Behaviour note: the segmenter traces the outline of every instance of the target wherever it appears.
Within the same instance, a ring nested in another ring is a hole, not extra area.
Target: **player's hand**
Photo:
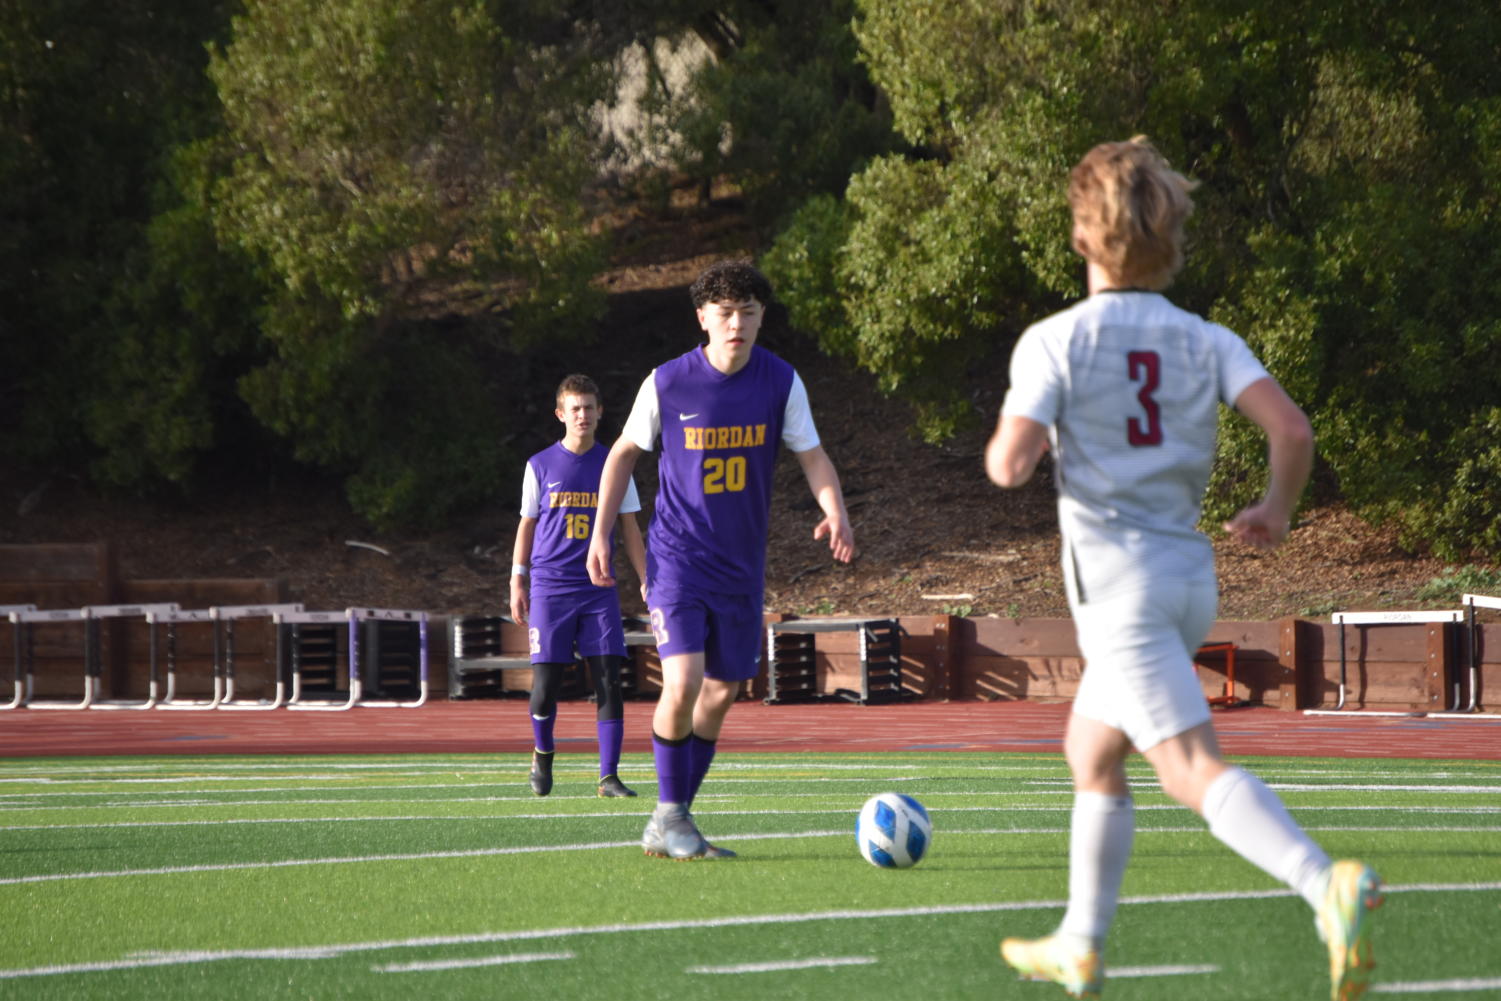
[[[1286,539],[1290,531],[1290,520],[1281,512],[1272,510],[1263,502],[1245,508],[1221,526],[1231,537],[1244,544],[1263,550],[1273,550]]]
[[[511,581],[510,611],[513,621],[521,625],[527,625],[529,611],[529,598],[525,584],[519,576],[512,576]]]
[[[586,565],[592,584],[601,587],[612,587],[616,584],[608,542],[596,534],[592,537],[586,560]]]
[[[813,536],[816,541],[828,535],[830,549],[835,559],[848,564],[855,554],[852,528],[844,517],[826,516],[814,529]]]
[[[648,594],[648,583],[644,576],[640,581],[639,590],[643,602],[649,605]]]

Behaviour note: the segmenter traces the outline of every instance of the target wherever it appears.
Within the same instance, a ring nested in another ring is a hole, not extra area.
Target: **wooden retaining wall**
[[[1084,671],[1070,620],[979,618],[933,615],[898,617],[903,634],[902,678],[904,687],[926,700],[1069,700]],[[88,605],[176,602],[183,608],[268,604],[287,600],[281,580],[233,579],[179,581],[118,579],[108,545],[84,545],[0,546],[0,604],[34,604],[39,608],[76,608]],[[1217,621],[1206,643],[1235,645],[1234,682],[1229,684],[1224,653],[1202,655],[1198,674],[1207,697],[1290,710],[1336,707],[1340,688],[1340,629],[1335,623],[1289,618],[1274,622]],[[1440,711],[1469,702],[1468,631],[1463,624],[1412,623],[1345,627],[1345,710]],[[82,632],[77,623],[35,625],[32,631],[37,699],[74,698],[82,688]],[[143,620],[104,621],[101,648],[105,695],[117,699],[143,698],[147,687],[149,635]],[[275,684],[274,633],[270,622],[253,618],[235,625],[235,691],[243,698],[266,697]],[[175,650],[180,697],[206,696],[212,689],[212,629],[207,623],[186,623],[176,628]],[[857,634],[852,631],[816,635],[817,691],[825,696],[861,687]],[[1475,636],[1480,664],[1476,701],[1479,710],[1501,710],[1501,660],[1485,641],[1488,630],[1501,630],[1501,613],[1484,612]],[[434,699],[447,696],[448,614],[433,614],[430,626],[430,690]],[[636,647],[636,694],[649,697],[661,689],[660,665],[653,647]],[[507,623],[501,638],[506,654],[524,658],[527,645],[524,629]],[[530,690],[530,669],[506,670],[503,689],[518,694]],[[0,659],[11,661],[12,626],[0,621]],[[766,671],[745,688],[747,698],[766,694]],[[0,669],[0,699],[9,698],[9,670]],[[166,653],[159,633],[159,667]]]

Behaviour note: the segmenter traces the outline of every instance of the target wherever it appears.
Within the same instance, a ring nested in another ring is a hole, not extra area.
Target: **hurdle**
[[[1466,654],[1468,681],[1468,702],[1461,708],[1458,697],[1453,712],[1440,714],[1446,716],[1485,719],[1501,718],[1501,714],[1479,712],[1480,672],[1481,665],[1480,642],[1480,628],[1476,615],[1477,607],[1501,611],[1501,598],[1483,595],[1466,593],[1462,597],[1461,603],[1466,614]]]
[[[1331,621],[1339,627],[1340,671],[1337,702],[1333,709],[1304,709],[1304,715],[1400,716],[1429,715],[1426,711],[1345,710],[1348,688],[1348,673],[1345,640],[1347,626],[1371,626],[1432,623],[1457,623],[1462,621],[1464,613],[1458,610],[1441,611],[1343,612],[1334,612]]]
[[[214,661],[216,676],[223,679],[219,689],[221,696],[214,708],[232,711],[265,711],[280,708],[285,704],[287,691],[285,678],[282,635],[284,630],[274,622],[278,614],[303,612],[303,606],[299,603],[266,605],[216,606],[209,610],[214,626]],[[235,697],[235,628],[238,621],[249,618],[264,618],[272,621],[275,636],[274,681],[273,695],[266,699],[245,699]]]
[[[177,602],[160,602],[153,605],[84,605],[84,668],[94,695],[87,706],[96,710],[145,710],[156,706],[156,675],[150,678],[149,691],[145,699],[101,699],[101,676],[103,667],[99,653],[99,623],[106,618],[140,618],[147,621],[148,630],[152,615],[178,611]]]
[[[341,612],[329,611],[278,612],[273,619],[280,626],[287,626],[290,630],[289,654],[291,687],[285,706],[289,709],[307,711],[345,711],[353,708],[360,698],[361,682],[357,670],[352,669],[350,658],[358,646],[355,634],[357,626],[350,609]],[[310,667],[325,668],[331,685],[337,680],[339,655],[338,627],[342,622],[346,633],[344,656],[349,689],[345,698],[309,699],[305,692],[305,674]]]
[[[418,708],[426,703],[429,691],[429,617],[425,611],[382,609],[353,609],[348,610],[351,624],[348,663],[351,678],[361,675],[362,651],[367,646],[373,648],[375,654],[370,659],[377,675],[373,680],[379,687],[381,667],[392,644],[398,647],[394,656],[409,655],[413,651],[382,637],[382,625],[408,623],[416,627],[417,683],[418,690],[414,699],[406,701],[390,699],[363,699],[356,704],[366,707]],[[369,630],[369,643],[361,643],[360,633]]]
[[[178,609],[148,613],[147,618],[150,635],[151,676],[154,684],[157,677],[160,651],[157,629],[158,625],[166,625],[165,644],[166,665],[164,691],[155,708],[176,711],[208,711],[217,708],[223,697],[223,685],[217,662],[217,651],[211,658],[212,691],[207,699],[183,699],[177,695],[177,630],[179,625],[190,623],[205,623],[212,629],[213,621],[210,609]]]
[[[144,605],[85,606],[86,628],[92,631],[92,640],[85,645],[86,668],[94,696],[87,708],[94,710],[149,710],[158,704],[157,687],[154,666],[149,680],[148,697],[143,700],[104,700],[100,696],[102,664],[100,658],[100,644],[98,639],[99,623],[101,619],[130,618],[143,618],[151,629],[150,616],[180,611],[178,603],[157,603]]]
[[[795,619],[771,623],[766,627],[767,689],[765,704],[799,701],[812,701],[827,698],[819,691],[816,664],[816,634],[855,632],[858,638],[859,690],[837,689],[831,697],[865,705],[875,703],[901,701],[916,694],[903,686],[901,663],[901,627],[898,620],[889,618]]]
[[[93,690],[85,666],[84,691],[81,700],[75,703],[35,702],[34,649],[33,625],[38,624],[56,624],[85,621],[84,609],[64,609],[42,610],[31,609],[11,613],[10,618],[18,631],[18,644],[23,660],[20,670],[24,673],[24,689],[22,705],[29,708],[48,709],[85,709],[92,701]],[[86,648],[89,642],[88,632],[85,628],[84,641]],[[89,658],[85,650],[85,664]]]
[[[25,688],[22,667],[23,654],[22,631],[19,624],[14,617],[16,613],[35,611],[35,604],[23,605],[0,605],[0,617],[11,624],[13,653],[12,667],[13,671],[13,695],[11,701],[0,706],[0,710],[8,710],[22,707],[25,703]]]

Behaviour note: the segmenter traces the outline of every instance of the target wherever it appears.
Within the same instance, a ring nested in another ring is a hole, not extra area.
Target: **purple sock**
[[[690,798],[689,791],[691,762],[689,738],[673,741],[662,738],[653,733],[653,749],[658,781],[658,802],[687,805]]]
[[[599,752],[599,774],[601,779],[617,773],[623,740],[623,719],[597,720],[597,728]]]
[[[694,733],[689,736],[689,749],[690,777],[687,802],[691,805],[711,765],[716,753],[717,742],[703,738]]]
[[[534,749],[547,753],[555,750],[554,738],[553,733],[556,714],[543,718],[531,717],[531,721],[534,735]]]

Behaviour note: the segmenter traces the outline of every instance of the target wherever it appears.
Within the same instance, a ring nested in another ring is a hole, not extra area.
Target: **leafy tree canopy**
[[[1070,0],[859,0],[855,30],[864,60],[910,150],[879,159],[853,178],[844,199],[816,199],[802,209],[767,260],[797,321],[923,403],[926,430],[941,437],[967,410],[952,375],[1080,289],[1082,270],[1067,248],[1066,170],[1094,143],[1145,132],[1183,170],[1200,181],[1187,270],[1174,297],[1240,331],[1314,418],[1326,464],[1346,497],[1368,516],[1393,519],[1450,555],[1476,546],[1496,553],[1501,511],[1501,463],[1493,449],[1501,342],[1501,253],[1494,242],[1501,163],[1501,89],[1492,68],[1501,49],[1501,14],[1485,7],[1441,7],[1405,0],[1384,5],[1380,18],[1351,1],[1314,5],[1278,0],[1249,7],[1218,0],[1097,5]],[[1257,491],[1260,444],[1244,425],[1228,426],[1206,512],[1215,519]]]

